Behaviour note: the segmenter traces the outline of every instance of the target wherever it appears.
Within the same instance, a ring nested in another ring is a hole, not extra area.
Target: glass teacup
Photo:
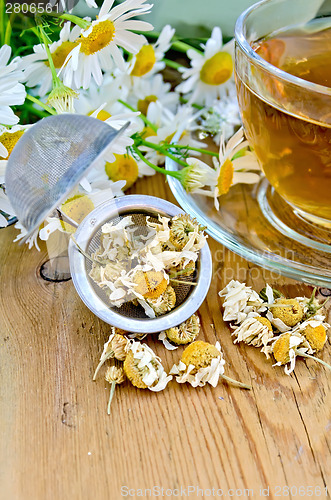
[[[323,40],[314,45],[314,56],[320,65],[317,70],[323,71],[327,66],[331,67],[331,0],[264,0],[245,11],[238,19],[235,30],[236,46],[236,81],[239,104],[246,135],[259,159],[264,173],[278,195],[290,205],[296,213],[308,220],[331,228],[331,86],[326,74],[325,85],[304,79],[283,69],[287,51],[291,51],[298,56],[288,62],[292,69],[305,62],[305,33],[316,38],[327,36],[327,41]]]

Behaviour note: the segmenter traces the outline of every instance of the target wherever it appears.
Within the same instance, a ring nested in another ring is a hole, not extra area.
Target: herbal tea
[[[288,86],[284,86],[281,79],[273,79],[268,75],[264,84],[265,91],[274,97],[273,102],[278,102],[281,109],[283,101],[292,102],[298,112],[288,112],[282,111],[264,101],[263,88],[259,92],[259,97],[252,93],[237,75],[237,87],[239,103],[247,136],[262,165],[265,175],[281,196],[296,207],[311,215],[331,220],[331,109],[322,105],[322,98],[318,111],[320,118],[317,122],[307,117],[310,105],[317,106],[315,101],[312,105],[307,92],[307,100]],[[313,83],[322,85],[331,89],[331,28],[324,28],[315,21],[305,27],[279,32],[255,43],[253,48],[259,55],[273,65],[293,75]]]

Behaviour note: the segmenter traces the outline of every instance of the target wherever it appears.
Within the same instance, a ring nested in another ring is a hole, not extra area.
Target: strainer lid
[[[74,285],[78,294],[88,308],[98,317],[109,324],[133,333],[155,333],[178,325],[195,313],[202,303],[209,289],[212,273],[212,263],[210,251],[207,242],[199,252],[198,264],[199,270],[196,283],[184,302],[171,311],[161,316],[154,318],[134,318],[122,315],[119,309],[111,307],[109,303],[102,299],[96,290],[95,283],[88,275],[86,259],[78,250],[74,243],[70,240],[69,251],[70,269]],[[144,214],[154,217],[159,215],[171,217],[185,213],[180,208],[165,200],[150,196],[140,195],[126,195],[126,196],[106,202],[90,212],[80,224],[75,234],[75,238],[80,247],[87,252],[95,235],[100,231],[101,226],[110,221],[131,214]]]
[[[128,124],[117,130],[100,120],[85,115],[63,114],[42,119],[25,132],[14,148],[8,160],[5,178],[6,193],[18,218],[27,231],[24,241],[35,231],[49,214],[64,201],[80,181],[97,162],[111,142],[127,128]]]

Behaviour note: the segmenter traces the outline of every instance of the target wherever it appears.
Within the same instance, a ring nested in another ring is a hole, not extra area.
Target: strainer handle
[[[66,222],[73,226],[77,229],[79,225],[79,224],[64,213],[61,209],[57,208],[56,211],[58,212],[59,218],[65,222]]]

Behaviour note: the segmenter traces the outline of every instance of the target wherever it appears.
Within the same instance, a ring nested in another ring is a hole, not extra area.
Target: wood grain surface
[[[195,498],[209,496],[228,498],[278,498],[330,498],[327,488],[331,491],[331,417],[331,373],[311,361],[298,360],[293,376],[286,376],[282,368],[276,367],[253,347],[233,345],[228,326],[223,322],[218,292],[232,278],[242,280],[259,291],[267,281],[289,295],[310,295],[312,287],[270,273],[236,256],[211,239],[209,241],[214,261],[213,279],[209,294],[200,310],[202,330],[199,338],[212,342],[220,340],[225,355],[227,375],[252,385],[252,391],[239,390],[224,383],[197,389],[173,382],[161,393],[139,390],[126,383],[116,390],[110,417],[106,412],[109,388],[101,373],[95,383],[92,377],[110,327],[96,318],[79,299],[70,280],[57,283],[46,281],[40,276],[40,269],[49,258],[43,245],[40,252],[12,243],[17,231],[11,227],[0,231],[0,363],[1,373],[0,396],[0,500],[116,500],[121,498],[162,497],[162,490],[147,491],[154,486],[164,488],[163,497],[189,496]],[[140,179],[131,192],[157,195],[175,202],[162,176]],[[179,359],[183,348],[169,352],[151,335],[146,342],[161,356],[167,370]],[[330,362],[331,350],[329,341],[320,357]]]

